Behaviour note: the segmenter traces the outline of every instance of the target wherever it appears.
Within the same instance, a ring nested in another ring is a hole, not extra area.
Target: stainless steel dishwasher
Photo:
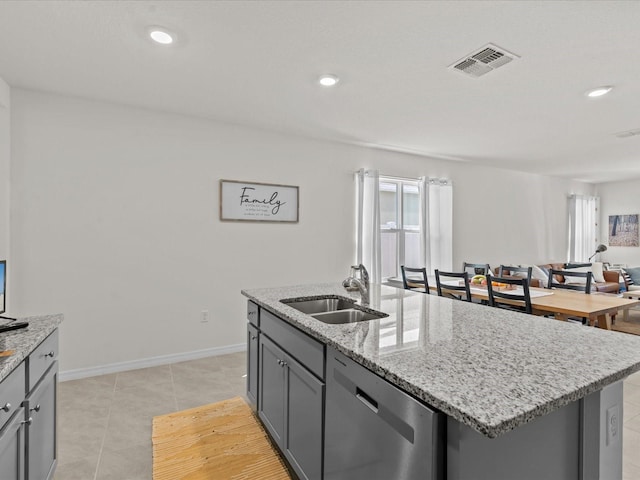
[[[325,428],[325,480],[440,480],[444,474],[444,414],[433,410],[391,384],[332,348],[327,348],[327,370]]]

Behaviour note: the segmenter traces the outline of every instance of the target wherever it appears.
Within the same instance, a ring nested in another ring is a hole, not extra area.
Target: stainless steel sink
[[[280,300],[281,302],[318,320],[328,324],[341,324],[358,322],[387,317],[387,314],[368,309],[356,304],[354,300],[334,295],[328,295],[309,299],[293,298]]]
[[[338,311],[334,311],[322,313],[318,313],[311,315],[314,318],[328,324],[343,324],[364,321],[386,317],[389,315],[379,312],[374,313],[372,312],[353,308]]]
[[[335,296],[331,296],[310,300],[303,300],[299,301],[295,299],[285,299],[281,302],[303,313],[311,315],[311,314],[334,311],[338,311],[355,307],[355,302]]]

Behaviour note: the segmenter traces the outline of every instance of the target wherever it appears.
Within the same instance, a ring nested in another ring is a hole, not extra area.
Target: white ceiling
[[[640,128],[640,1],[412,1],[6,1],[0,1],[0,76],[11,86],[99,99],[321,138],[594,182],[640,178],[640,135],[620,140],[614,133]],[[490,42],[522,57],[481,78],[470,78],[447,67]],[[159,24],[179,34],[177,43],[167,48],[146,40],[145,27]],[[320,88],[315,81],[320,73],[335,73],[342,79],[335,89]],[[615,85],[615,91],[604,97],[589,100],[583,92],[599,85]]]

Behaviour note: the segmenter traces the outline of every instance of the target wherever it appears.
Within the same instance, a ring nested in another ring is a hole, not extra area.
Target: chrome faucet
[[[343,281],[343,287],[349,291],[359,290],[361,297],[361,303],[364,305],[368,305],[370,301],[370,291],[369,276],[367,271],[363,264],[351,265],[351,273],[349,277]],[[357,278],[357,274],[359,271],[359,278]]]

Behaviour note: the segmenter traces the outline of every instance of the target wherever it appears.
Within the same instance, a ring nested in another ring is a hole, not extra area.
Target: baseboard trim
[[[215,356],[245,351],[247,346],[244,342],[243,344],[239,344],[174,354],[160,356],[99,366],[63,371],[59,373],[59,380],[60,382],[85,378],[95,376],[132,370],[157,366]]]

